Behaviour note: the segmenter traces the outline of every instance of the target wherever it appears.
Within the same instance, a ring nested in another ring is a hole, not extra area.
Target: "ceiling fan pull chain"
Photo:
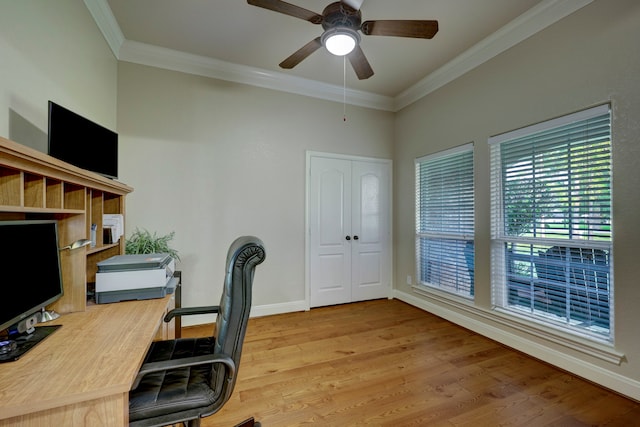
[[[346,55],[344,55],[343,58],[343,121],[346,122]]]

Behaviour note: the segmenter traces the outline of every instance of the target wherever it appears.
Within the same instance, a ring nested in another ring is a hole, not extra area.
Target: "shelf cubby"
[[[23,173],[23,175],[24,207],[31,208],[41,208],[45,207],[45,196],[47,192],[45,190],[45,178],[40,175],[35,175],[27,173]]]
[[[44,207],[48,209],[64,209],[63,200],[63,183],[59,180],[55,179],[45,178],[46,185],[44,186],[46,192],[45,197],[46,203]]]
[[[11,206],[22,207],[22,173],[18,170],[0,166],[0,205],[5,206]]]
[[[70,183],[65,183],[63,187],[64,209],[75,210],[80,210],[84,209],[85,203],[85,187],[77,185]]]
[[[103,213],[108,214],[117,214],[123,212],[123,207],[122,205],[123,199],[113,194],[104,194],[104,204]]]

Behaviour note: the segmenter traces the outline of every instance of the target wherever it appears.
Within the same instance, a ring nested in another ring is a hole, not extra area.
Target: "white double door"
[[[315,307],[389,297],[391,276],[390,234],[390,161],[318,156],[312,155],[308,163],[310,180],[308,199],[309,205],[309,299],[311,307]]]

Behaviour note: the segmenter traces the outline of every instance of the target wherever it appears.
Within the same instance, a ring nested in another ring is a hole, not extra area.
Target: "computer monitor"
[[[16,329],[20,332],[25,332],[18,326],[31,318],[43,308],[63,296],[63,288],[58,240],[58,223],[54,220],[21,220],[19,221],[0,221],[0,260],[4,265],[3,276],[0,286],[0,331],[7,330],[1,339],[4,345],[0,344],[0,356],[9,353],[11,349],[8,345],[15,348]]]

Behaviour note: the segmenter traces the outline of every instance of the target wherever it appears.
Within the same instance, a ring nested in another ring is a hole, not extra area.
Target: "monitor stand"
[[[3,341],[0,347],[0,363],[15,361],[17,360],[28,351],[48,337],[51,334],[63,325],[49,325],[47,326],[37,326],[33,333],[19,335],[13,339]]]

